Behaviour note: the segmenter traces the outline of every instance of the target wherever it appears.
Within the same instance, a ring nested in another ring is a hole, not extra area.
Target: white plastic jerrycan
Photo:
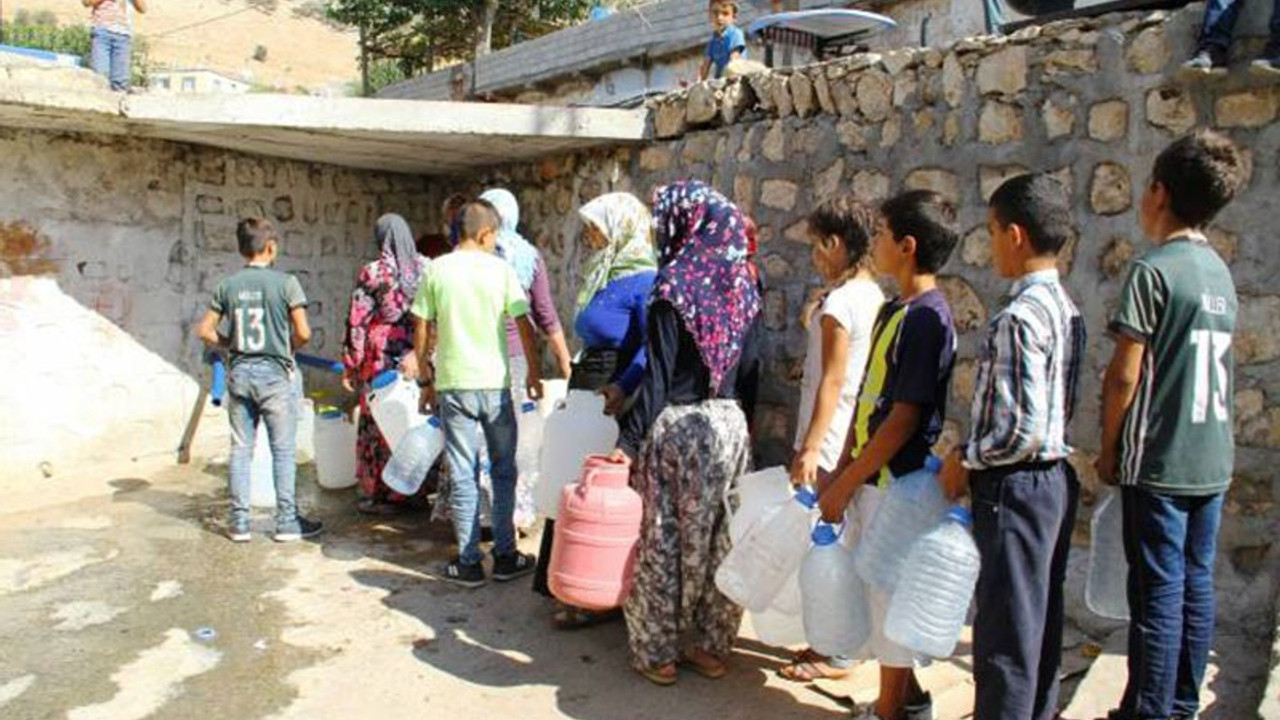
[[[855,567],[865,581],[886,591],[892,591],[896,585],[906,552],[920,536],[936,525],[948,508],[948,503],[937,480],[937,474],[941,467],[941,460],[930,455],[922,469],[893,480],[878,508],[867,525],[855,552]]]
[[[539,455],[542,445],[546,421],[538,411],[538,402],[526,401],[516,407],[517,429],[517,445],[516,458],[518,471],[521,478],[531,486],[536,486],[536,480],[539,470]]]
[[[303,398],[298,401],[297,409],[296,452],[295,460],[298,465],[308,464],[315,460],[315,428],[316,414],[313,401],[308,398]]]
[[[415,382],[406,379],[396,370],[387,370],[375,377],[371,382],[366,398],[372,416],[388,446],[394,450],[408,431],[426,422],[426,416],[418,412],[420,392]]]
[[[922,536],[907,555],[899,582],[891,597],[889,609],[885,621],[885,635],[892,641],[916,652],[939,658],[950,657],[964,625],[980,569],[980,556],[971,534],[972,518],[967,508],[956,506],[948,512],[944,521]]]
[[[614,419],[603,414],[604,398],[590,391],[570,389],[566,396],[564,406],[554,411],[546,420],[539,457],[539,480],[535,489],[535,501],[538,512],[553,520],[557,517],[563,488],[578,479],[588,455],[610,454],[617,443],[618,427]]]
[[[777,466],[742,475],[726,494],[726,499],[729,516],[729,531],[732,542],[736,544],[741,541],[751,527],[790,500],[794,491],[790,483],[789,475],[785,467]],[[736,497],[736,510],[732,508]]]
[[[757,638],[765,644],[777,647],[791,647],[807,643],[802,614],[802,601],[798,572],[786,580],[774,601],[765,611],[758,613],[748,613],[752,627]]]
[[[1107,618],[1128,621],[1130,616],[1127,594],[1128,564],[1124,553],[1121,502],[1118,491],[1113,490],[1108,492],[1095,509],[1091,522],[1091,537],[1085,597],[1088,608],[1094,613]]]
[[[841,535],[831,524],[819,522],[812,532],[813,545],[804,560],[800,573],[800,585],[803,602],[803,616],[806,638],[810,646],[821,655],[854,656],[870,636],[871,624],[864,585],[853,566],[853,553],[840,541]]]
[[[808,549],[816,496],[807,488],[800,488],[790,500],[764,520],[753,527],[739,543],[735,544],[715,574],[716,586],[730,599],[752,612],[764,612],[773,604],[784,584],[799,568]]]
[[[426,421],[408,432],[396,447],[382,474],[382,480],[392,490],[402,495],[409,496],[416,494],[421,487],[428,473],[444,448],[445,441],[439,420],[434,416],[429,416]]]
[[[335,408],[329,408],[318,413],[315,422],[316,470],[317,480],[320,486],[327,489],[344,489],[356,485],[356,447],[357,425],[347,420],[345,413]]]

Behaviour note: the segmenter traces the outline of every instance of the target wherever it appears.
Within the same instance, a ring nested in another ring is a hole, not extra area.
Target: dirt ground
[[[388,521],[361,517],[351,507],[352,492],[321,492],[306,466],[298,476],[302,505],[329,526],[318,541],[279,546],[267,539],[268,517],[257,517],[253,542],[235,546],[217,533],[225,508],[225,467],[192,466],[111,478],[100,493],[0,515],[0,715],[5,719],[134,720],[142,718],[316,720],[513,717],[624,720],[647,718],[833,718],[848,714],[849,697],[864,703],[875,698],[875,665],[862,663],[849,681],[806,686],[783,681],[775,674],[787,651],[759,644],[745,626],[727,679],[711,682],[687,672],[673,688],[655,688],[627,669],[625,628],[619,623],[573,632],[557,632],[548,625],[549,603],[530,592],[527,580],[469,591],[442,584],[426,574],[450,552],[450,528],[428,523],[425,512]],[[1069,628],[1064,657],[1066,719],[1085,720],[1112,704],[1123,680],[1122,628],[1093,626]],[[1209,682],[1210,707],[1203,718],[1230,720],[1253,718],[1266,672],[1266,644],[1227,636],[1218,642],[1227,671]],[[942,720],[968,717],[972,700],[969,645],[962,641],[959,656],[921,673]],[[537,537],[527,537],[525,549],[537,549]]]

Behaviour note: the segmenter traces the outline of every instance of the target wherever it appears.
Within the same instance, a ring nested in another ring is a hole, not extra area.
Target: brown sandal
[[[727,667],[724,661],[705,651],[700,650],[696,652],[704,657],[704,659],[697,659],[688,651],[682,652],[679,659],[679,664],[688,667],[701,676],[708,679],[722,679],[727,673]]]
[[[838,680],[847,678],[852,669],[834,667],[827,662],[828,658],[808,648],[796,654],[792,663],[779,668],[778,675],[785,679],[797,682],[812,682],[819,679],[832,680]]]
[[[675,664],[667,664],[656,668],[634,667],[635,671],[643,677],[656,685],[663,687],[674,685],[677,681],[678,677]]]

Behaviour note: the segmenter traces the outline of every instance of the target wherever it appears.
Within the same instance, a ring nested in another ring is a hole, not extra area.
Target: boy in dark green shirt
[[[1104,381],[1102,442],[1097,467],[1101,479],[1122,489],[1125,552],[1130,566],[1128,592],[1131,616],[1128,653],[1129,679],[1120,707],[1107,716],[1110,720],[1193,719],[1199,711],[1199,692],[1212,640],[1214,619],[1213,569],[1222,502],[1232,474],[1233,336],[1238,304],[1230,270],[1205,239],[1203,229],[1232,198],[1244,179],[1242,154],[1228,139],[1205,130],[1175,141],[1157,157],[1139,212],[1143,232],[1159,246],[1134,262],[1109,327],[1117,343]]]
[[[287,542],[318,534],[322,525],[299,516],[295,502],[297,402],[293,387],[295,367],[292,353],[310,341],[311,333],[305,312],[306,298],[296,277],[271,269],[278,251],[278,235],[270,222],[263,219],[245,219],[237,226],[238,247],[247,267],[220,282],[196,334],[209,346],[229,349],[228,404],[232,441],[229,468],[231,507],[227,536],[236,543],[250,540],[250,469],[259,420],[265,423],[271,449],[277,503],[275,541]],[[222,320],[227,319],[229,334],[221,336],[217,330]]]

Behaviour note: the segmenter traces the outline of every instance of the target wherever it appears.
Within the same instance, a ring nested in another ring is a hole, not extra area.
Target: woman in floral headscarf
[[[655,193],[654,218],[659,267],[649,307],[647,350],[649,363],[634,406],[623,416],[616,458],[634,458],[633,482],[644,501],[644,514],[633,588],[624,608],[635,670],[658,685],[675,683],[677,662],[708,678],[721,678],[743,612],[716,588],[713,575],[730,548],[723,499],[727,487],[749,468],[750,456],[746,414],[753,409],[758,366],[757,351],[761,297],[748,266],[744,218],[740,210],[718,192],[703,183],[692,181],[663,186]],[[682,648],[680,638],[689,633],[692,643]]]
[[[605,413],[616,416],[640,384],[646,364],[644,345],[648,299],[656,276],[657,263],[651,240],[652,221],[649,209],[639,200],[629,193],[610,193],[595,198],[580,208],[579,215],[583,223],[582,244],[590,254],[583,263],[581,275],[583,280],[577,296],[575,332],[583,344],[583,351],[575,361],[570,378],[570,388],[595,391],[606,397]],[[546,574],[552,548],[555,521],[547,520],[544,526],[538,565],[534,580],[534,591],[550,596]],[[563,629],[582,627],[617,616],[562,606],[554,616],[555,625]]]
[[[386,214],[379,218],[375,226],[374,239],[380,254],[378,259],[361,269],[352,295],[343,347],[343,385],[353,393],[384,370],[398,368],[408,377],[416,377],[417,368],[412,346],[412,322],[408,310],[429,261],[418,253],[414,237],[407,222],[397,214]],[[382,484],[381,474],[392,453],[360,393],[361,410],[357,434],[357,482],[361,498],[358,507],[363,512],[388,515],[401,509],[404,498]]]

